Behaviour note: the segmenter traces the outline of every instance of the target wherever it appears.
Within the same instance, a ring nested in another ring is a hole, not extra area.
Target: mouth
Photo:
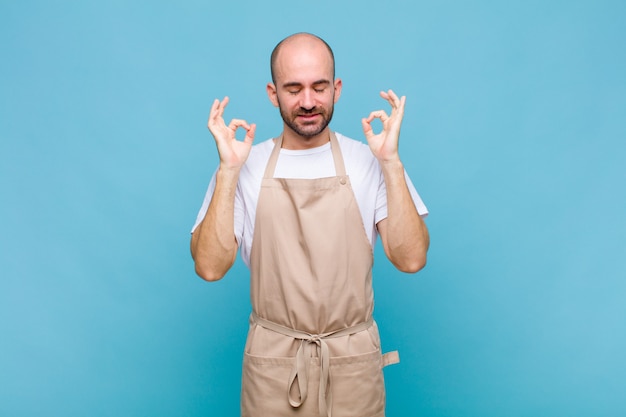
[[[311,121],[315,119],[321,115],[319,113],[315,113],[313,114],[299,114],[297,117],[302,120],[307,121]]]

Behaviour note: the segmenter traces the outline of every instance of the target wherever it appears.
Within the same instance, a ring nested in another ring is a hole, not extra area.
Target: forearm
[[[217,171],[215,189],[205,217],[192,234],[191,245],[191,251],[195,264],[196,273],[202,278],[208,281],[213,281],[221,279],[234,263],[237,251],[237,244],[234,234],[234,202],[239,170],[231,170],[221,169]]]
[[[398,269],[404,272],[417,272],[425,266],[427,253],[429,245],[429,234],[425,223],[417,211],[407,185],[403,166],[400,160],[389,162],[382,162],[382,166],[387,192],[387,205],[388,217],[384,221],[383,228],[379,227],[384,248],[389,259]]]

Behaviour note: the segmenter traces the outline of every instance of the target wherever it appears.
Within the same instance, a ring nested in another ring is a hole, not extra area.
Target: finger
[[[362,118],[361,121],[364,134],[367,140],[369,140],[373,135],[373,130],[371,126],[371,120],[365,119],[367,118]]]
[[[226,95],[222,101],[221,101],[217,99],[215,100],[214,105],[216,102],[215,110],[214,114],[216,118],[218,117],[222,117],[226,107],[228,105],[229,101],[228,95],[227,97]]]
[[[213,118],[217,115],[218,115],[221,104],[220,100],[218,99],[214,99],[210,109],[210,117]]]
[[[219,119],[223,117],[224,110],[227,105],[230,99],[226,96],[222,101],[215,99],[211,107],[209,117],[208,126],[217,123]]]
[[[403,96],[397,100],[397,104],[396,105],[393,109],[392,113],[398,115],[401,119],[403,116],[406,99],[405,95]]]
[[[388,121],[389,116],[387,114],[384,110],[378,110],[370,113],[370,114],[366,119],[368,123],[370,123],[376,118],[380,119],[383,124],[387,119]]]
[[[404,107],[405,97],[406,96],[402,96],[400,99],[397,95],[393,90],[389,89],[387,92],[381,91],[380,96],[389,102],[393,110]]]
[[[210,111],[207,125],[210,126],[215,119],[217,113],[217,109],[220,103],[218,99],[215,99],[212,104]]]
[[[256,124],[252,123],[254,124],[250,124],[249,129],[248,129],[245,137],[244,138],[244,142],[249,143],[247,144],[252,144],[252,142],[253,142],[256,130]]]
[[[399,98],[398,97],[393,90],[389,89],[387,93],[389,97],[390,97],[393,102],[399,102]]]
[[[381,92],[381,97],[385,98],[388,101],[392,108],[394,110],[400,106],[401,105],[401,101],[398,97],[393,90],[390,89],[386,92]]]
[[[240,127],[245,128],[243,129],[248,130],[250,129],[250,125],[244,120],[240,119],[232,119],[228,126],[231,130],[235,131]]]
[[[227,96],[226,95],[222,101],[221,100],[220,106],[220,110],[223,112],[227,105],[228,105],[229,101],[229,97]]]
[[[398,107],[399,107],[400,110],[404,110],[405,105],[406,101],[406,96],[402,96],[400,99],[400,103]]]

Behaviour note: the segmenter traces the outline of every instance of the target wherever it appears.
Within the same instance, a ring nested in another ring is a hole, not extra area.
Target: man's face
[[[282,97],[279,93],[277,98],[279,105],[280,114],[284,122],[289,128],[302,137],[309,138],[319,135],[328,125],[331,121],[334,109],[334,92],[330,93],[330,101],[324,97],[320,97],[320,100],[313,98],[305,98],[304,101],[310,101],[311,105],[304,105],[298,102],[298,95],[308,95],[321,96],[333,90],[327,86],[312,86],[313,93],[302,92],[306,87],[289,87],[287,97]]]
[[[333,64],[330,54],[323,44],[309,40],[291,42],[283,46],[276,62],[276,83],[274,87],[274,98],[270,92],[270,98],[279,108],[282,119],[287,127],[303,138],[312,138],[322,133],[331,121],[335,103],[339,96],[341,88],[341,80],[333,80]]]

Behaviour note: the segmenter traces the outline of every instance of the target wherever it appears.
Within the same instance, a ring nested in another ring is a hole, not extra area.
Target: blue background
[[[249,310],[248,273],[239,260],[226,279],[209,285],[195,276],[189,252],[189,233],[218,157],[205,123],[213,98],[231,96],[226,118],[239,117],[258,123],[257,142],[279,133],[282,121],[265,96],[270,51],[281,38],[298,31],[316,32],[333,46],[344,88],[332,125],[335,130],[363,140],[359,119],[384,105],[377,92],[391,87],[408,98],[401,140],[402,160],[431,212],[427,222],[433,237],[428,266],[415,276],[395,272],[378,247],[375,274],[376,310],[385,349],[400,349],[402,364],[387,368],[388,416],[626,416],[626,191],[626,53],[626,1],[390,1],[244,2],[12,1],[0,1],[0,416],[235,416],[238,412],[241,360]]]

